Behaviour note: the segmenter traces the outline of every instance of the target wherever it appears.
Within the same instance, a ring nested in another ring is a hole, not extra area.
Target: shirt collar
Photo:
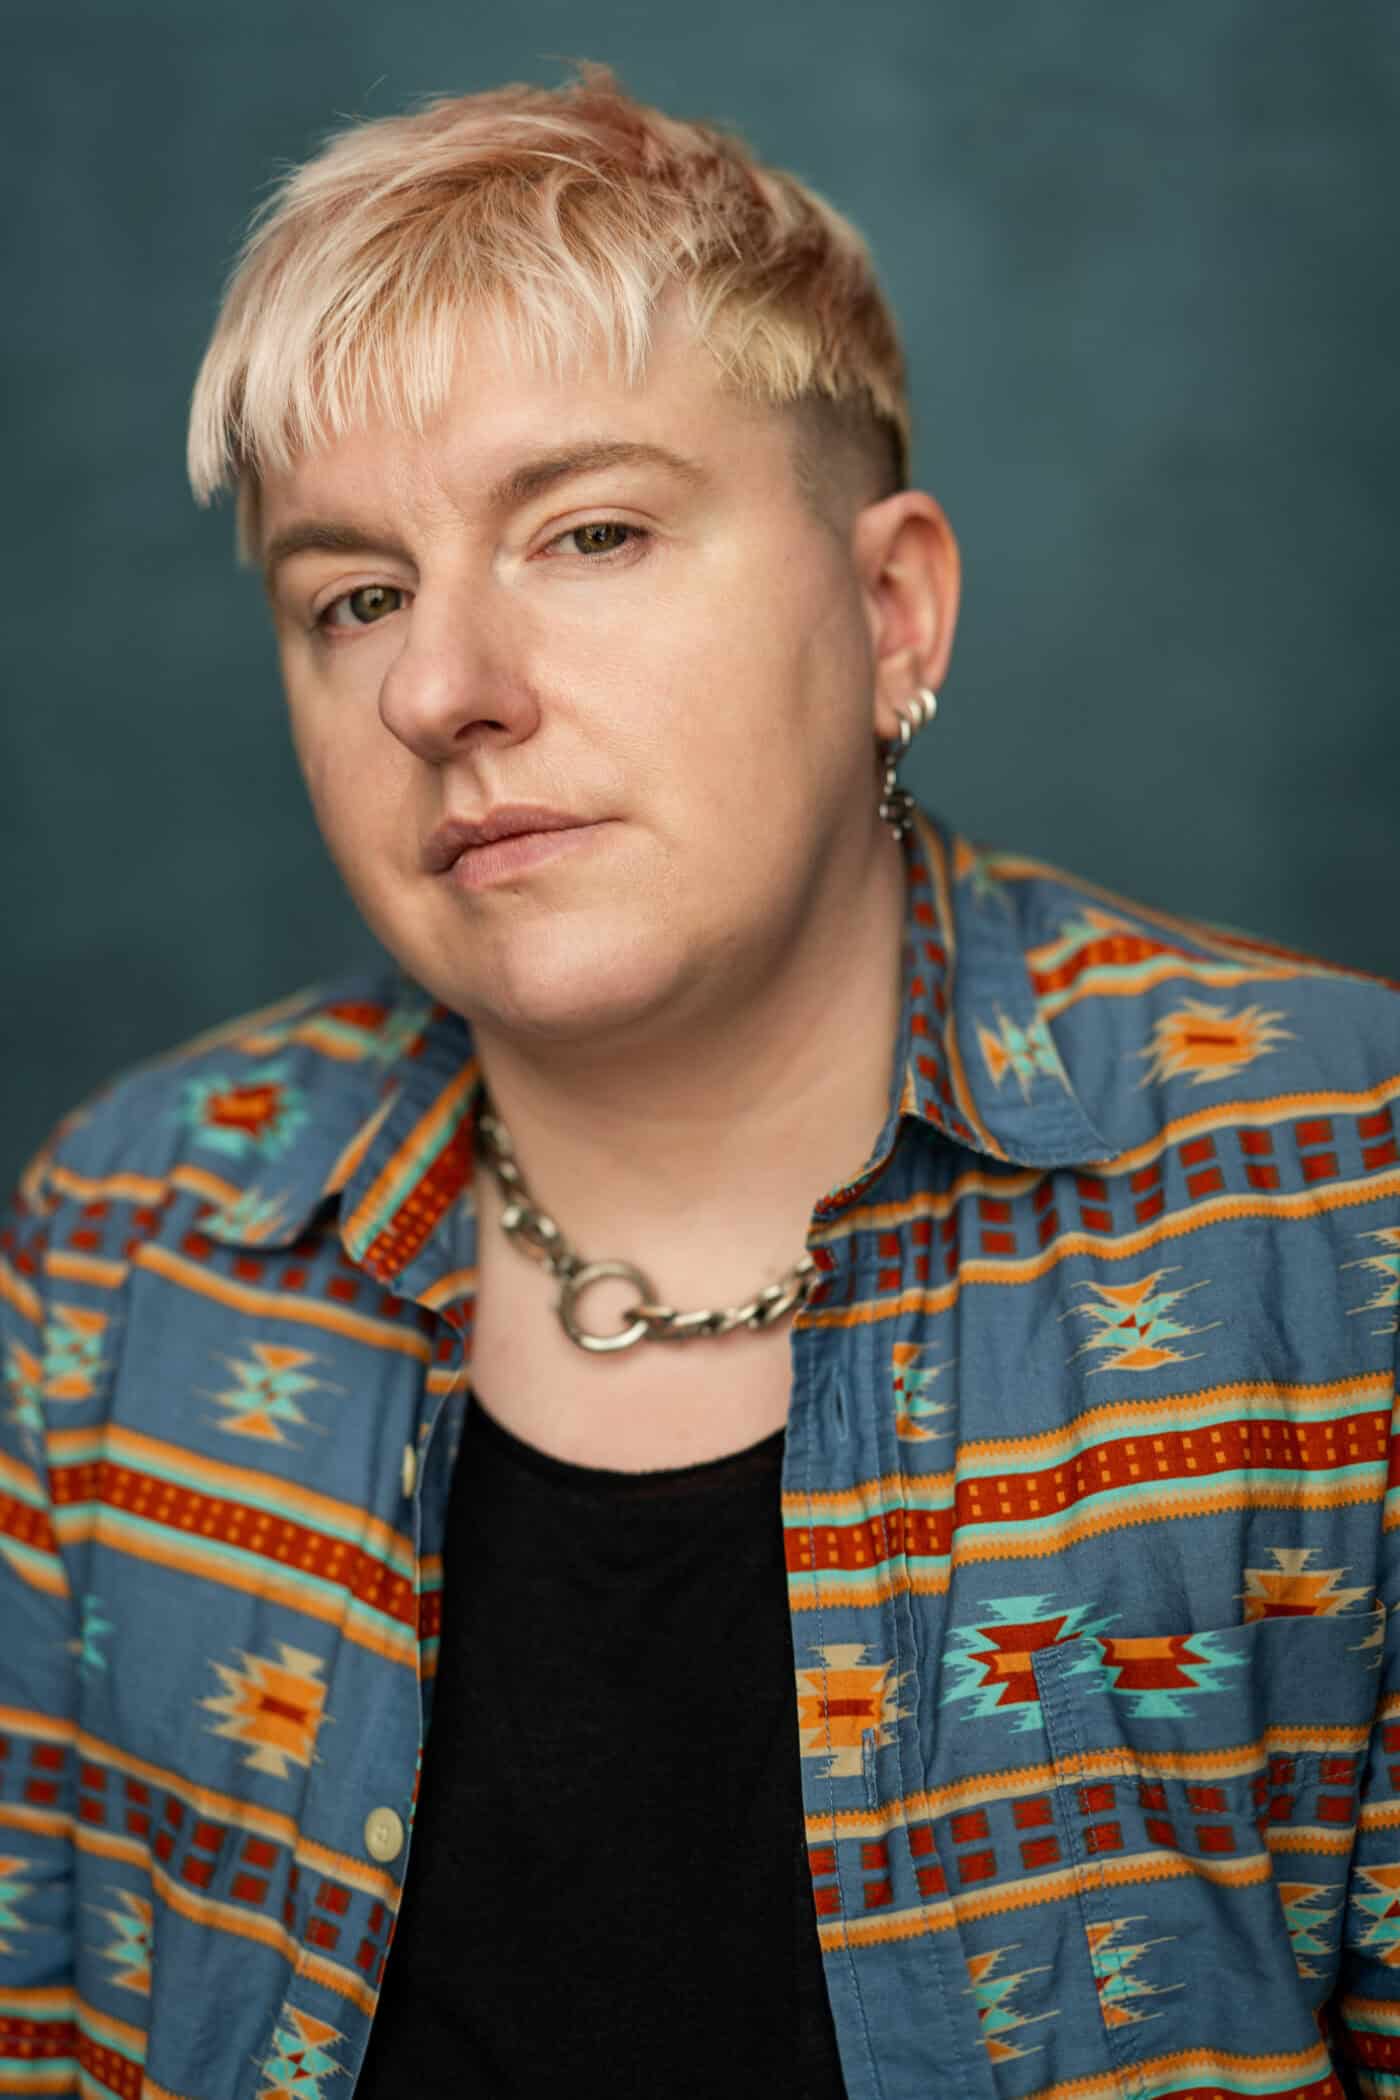
[[[905,848],[907,886],[903,997],[885,1134],[892,1141],[907,1118],[994,1160],[1039,1170],[1101,1161],[1113,1151],[1080,1104],[1030,983],[1014,897],[991,873],[975,848],[917,805]],[[407,1270],[472,1177],[477,1063],[469,1024],[404,979],[399,997],[372,1018],[359,1008],[359,1039],[344,1007],[323,1007],[286,1032],[312,1051],[330,1048],[340,1086],[323,1103],[312,1096],[300,1130],[261,1180],[205,1218],[201,1230],[231,1244],[284,1247],[298,1239],[321,1206],[338,1201],[343,1241],[351,1257],[386,1285]]]
[[[906,858],[909,899],[906,932],[902,1112],[912,1114],[968,1148],[998,1160],[1038,1169],[1081,1165],[1111,1157],[1114,1148],[1092,1122],[1076,1093],[1032,986],[1015,895],[994,876],[980,852],[917,805]]]

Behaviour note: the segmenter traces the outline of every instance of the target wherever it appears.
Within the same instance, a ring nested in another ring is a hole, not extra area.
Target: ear
[[[860,580],[872,647],[874,675],[875,735],[885,742],[898,735],[898,712],[922,685],[940,689],[950,658],[960,593],[961,563],[957,541],[939,504],[925,492],[907,489],[860,510],[852,526],[852,551]]]

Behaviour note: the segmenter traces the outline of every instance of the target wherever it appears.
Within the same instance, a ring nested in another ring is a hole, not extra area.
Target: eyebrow
[[[486,506],[497,511],[516,507],[565,480],[614,466],[647,465],[662,467],[693,487],[703,486],[710,478],[699,462],[655,444],[637,441],[595,440],[525,459],[511,468],[487,489]],[[305,551],[389,555],[411,566],[413,558],[406,546],[393,534],[348,522],[308,519],[293,522],[271,536],[263,560],[263,579],[270,588],[276,570],[287,560]]]

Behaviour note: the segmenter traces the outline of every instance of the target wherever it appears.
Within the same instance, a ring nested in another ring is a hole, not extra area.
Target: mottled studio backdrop
[[[845,207],[869,235],[907,333],[918,425],[917,476],[946,506],[966,556],[965,606],[940,720],[907,768],[917,790],[966,832],[1051,859],[1152,903],[1225,920],[1364,968],[1400,976],[1396,905],[1400,634],[1400,261],[1400,7],[1392,0],[957,0],[603,0],[472,6],[441,0],[240,0],[240,5],[2,0],[6,471],[2,741],[5,959],[0,1174],[6,1182],[55,1117],[117,1068],[370,952],[319,846],[284,737],[274,657],[255,582],[232,565],[230,512],[196,513],[182,479],[187,393],[246,214],[275,174],[343,118],[387,114],[423,94],[560,78],[575,55],[608,60],[643,97],[733,125]]]

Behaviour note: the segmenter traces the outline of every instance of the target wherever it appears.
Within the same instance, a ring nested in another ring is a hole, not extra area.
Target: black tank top
[[[441,1660],[401,1912],[355,2100],[537,2100],[602,2080],[612,2095],[681,2100],[844,2100],[803,1843],[794,1674],[778,1501],[783,1433],[719,1461],[640,1474],[579,1467],[551,1458],[507,1432],[470,1401],[448,1509]]]

